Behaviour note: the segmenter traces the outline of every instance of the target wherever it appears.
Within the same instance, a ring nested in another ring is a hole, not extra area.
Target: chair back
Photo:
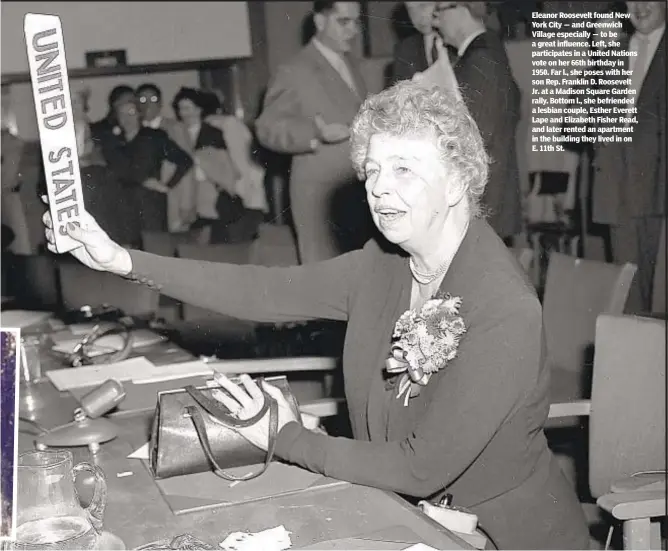
[[[591,354],[595,339],[596,319],[601,313],[622,314],[636,267],[632,264],[618,265],[580,258],[553,252],[549,260],[543,304],[543,319],[547,350],[547,360],[552,372],[552,401],[565,401],[588,397],[591,363]]]
[[[589,446],[589,483],[592,496],[596,498],[608,492],[614,482],[639,472],[666,469],[666,321],[632,316],[600,315],[596,325],[596,343],[591,408]]]
[[[143,285],[135,283],[110,273],[93,270],[77,262],[65,260],[59,264],[60,281],[63,306],[68,309],[76,309],[86,305],[94,307],[106,304],[119,308],[127,315],[143,315],[154,314],[158,311],[159,303],[159,293]]]

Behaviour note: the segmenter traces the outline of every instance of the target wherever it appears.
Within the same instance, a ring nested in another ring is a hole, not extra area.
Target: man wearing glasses
[[[423,72],[436,63],[442,63],[445,75],[450,79],[446,84],[457,86],[451,64],[456,57],[452,48],[445,44],[441,36],[434,27],[434,16],[437,2],[408,1],[404,3],[408,15],[413,26],[418,32],[410,35],[395,45],[392,69],[392,82],[412,78],[415,74]]]
[[[177,122],[173,119],[165,118],[162,114],[162,93],[158,86],[150,83],[146,83],[139,86],[136,91],[139,103],[139,110],[142,117],[143,125],[155,129],[161,129],[169,133]]]

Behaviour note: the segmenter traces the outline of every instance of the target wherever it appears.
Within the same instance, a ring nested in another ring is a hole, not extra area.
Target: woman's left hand
[[[214,397],[229,409],[234,416],[241,420],[248,419],[256,415],[261,409],[264,403],[264,395],[256,383],[246,374],[240,376],[242,385],[237,385],[222,373],[214,374],[215,381],[228,392],[229,396],[219,390],[212,391]],[[234,429],[254,445],[263,450],[268,450],[269,432],[269,410],[261,420],[249,427]],[[278,432],[286,424],[292,421],[298,421],[297,417],[279,389],[263,381],[262,386],[263,390],[278,403]]]

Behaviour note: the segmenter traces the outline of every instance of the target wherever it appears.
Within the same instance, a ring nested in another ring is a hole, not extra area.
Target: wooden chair
[[[659,517],[666,517],[666,321],[629,316],[600,315],[596,324],[596,345],[594,361],[592,399],[551,404],[549,417],[554,418],[585,416],[589,417],[588,458],[588,476],[589,490],[601,508],[623,523],[624,549],[661,549]]]
[[[560,402],[588,398],[592,348],[594,343],[597,317],[601,314],[622,314],[631,284],[637,267],[630,263],[619,265],[577,258],[555,252],[550,257],[543,303],[543,319],[547,349],[547,360],[551,370],[551,402]]]
[[[147,315],[157,313],[159,305],[159,296],[158,292],[147,287],[127,280],[111,273],[95,271],[77,262],[65,260],[59,264],[60,281],[62,301],[65,308],[74,309],[87,305],[94,307],[104,304],[120,308],[126,315]]]

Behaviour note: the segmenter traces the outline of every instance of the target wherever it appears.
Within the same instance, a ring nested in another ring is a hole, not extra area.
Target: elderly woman
[[[547,393],[549,374],[543,360],[541,305],[512,256],[481,215],[480,199],[487,179],[488,163],[479,131],[464,104],[436,88],[429,91],[405,80],[365,101],[354,122],[351,135],[352,159],[357,172],[364,178],[373,220],[382,235],[360,249],[326,261],[288,268],[239,266],[160,257],[119,247],[90,219],[88,229],[70,228],[70,234],[84,245],[72,253],[87,266],[149,283],[175,298],[242,318],[271,322],[325,318],[348,321],[344,359],[345,390],[354,439],[336,438],[302,427],[272,386],[265,389],[279,404],[279,431],[275,453],[282,459],[325,475],[418,498],[437,498],[446,492],[453,495],[455,504],[472,509],[498,547],[513,549],[583,549],[589,545],[584,516],[575,495],[548,448],[542,429],[548,413]],[[236,399],[220,398],[241,419],[257,411],[263,395],[247,376],[238,387],[222,376],[219,381]],[[407,336],[411,320],[396,323],[407,310],[422,310],[422,314],[438,318],[417,334],[420,347]],[[267,448],[268,419],[240,432],[258,447]],[[430,301],[439,291],[450,295],[442,302]],[[51,220],[46,213],[47,239],[52,240]],[[421,359],[420,348],[435,351]]]

